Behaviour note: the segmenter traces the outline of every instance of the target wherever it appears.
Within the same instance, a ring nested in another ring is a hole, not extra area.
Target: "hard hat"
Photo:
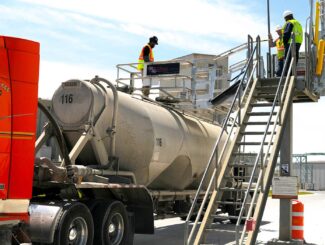
[[[277,25],[275,29],[275,31],[279,31],[283,29],[282,28],[280,25]]]
[[[287,10],[283,12],[283,18],[285,18],[290,15],[293,15],[293,12],[291,10]]]
[[[151,38],[150,36],[149,42],[151,42],[157,45],[158,45],[158,38],[156,36],[152,36]]]

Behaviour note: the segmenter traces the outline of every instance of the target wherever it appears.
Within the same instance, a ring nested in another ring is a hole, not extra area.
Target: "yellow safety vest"
[[[276,42],[277,54],[278,60],[282,60],[284,58],[285,54],[285,50],[282,37],[277,39],[276,38],[275,44]]]
[[[149,55],[149,61],[152,62],[154,61],[154,54],[152,49],[150,45],[148,44],[143,47],[139,56],[138,63],[138,70],[143,70],[144,68],[144,51],[145,47],[149,47],[150,52]]]
[[[292,20],[288,20],[284,25],[283,30],[285,30],[285,28],[288,22],[292,23],[293,25],[293,29],[292,31],[295,35],[295,42],[301,44],[303,40],[303,30],[301,24],[295,19],[290,19]],[[291,37],[289,40],[289,43],[291,43]]]

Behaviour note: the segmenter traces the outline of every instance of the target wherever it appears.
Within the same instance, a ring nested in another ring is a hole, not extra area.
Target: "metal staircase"
[[[220,210],[225,210],[228,214],[227,218],[236,223],[233,240],[238,244],[255,244],[256,239],[270,187],[276,163],[285,121],[294,95],[295,75],[285,77],[283,72],[281,78],[263,79],[260,75],[260,38],[258,37],[255,45],[252,49],[248,60],[243,70],[243,75],[237,78],[240,82],[229,111],[223,125],[221,134],[217,140],[191,208],[186,221],[184,244],[204,244],[210,232],[216,231],[211,225],[215,220],[225,219],[224,215],[220,214]],[[296,66],[294,44],[291,44],[290,50],[292,55],[286,59],[285,66],[288,70],[287,74],[296,74]],[[190,220],[194,215],[196,218],[190,231]],[[203,199],[198,198],[205,189],[205,195]],[[256,224],[255,229],[251,229],[252,223]],[[206,188],[204,183],[209,183]],[[252,46],[253,42],[247,44]],[[208,239],[210,244],[214,243]],[[198,223],[202,217],[202,222]]]

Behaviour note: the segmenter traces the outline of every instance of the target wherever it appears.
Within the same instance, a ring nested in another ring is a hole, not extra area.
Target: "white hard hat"
[[[283,28],[279,25],[277,25],[275,29],[275,31],[283,30],[281,29]]]
[[[293,12],[291,10],[287,10],[283,12],[283,18],[285,18],[290,15],[293,15]]]

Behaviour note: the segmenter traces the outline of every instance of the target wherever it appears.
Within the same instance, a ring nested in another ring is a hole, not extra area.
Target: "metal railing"
[[[166,79],[175,80],[175,87],[178,88],[183,88],[183,86],[179,87],[177,86],[176,81],[178,79],[187,79],[191,80],[193,76],[189,75],[181,75],[177,74],[165,75],[154,76],[156,75],[146,76],[144,76],[143,71],[139,71],[137,67],[138,63],[130,63],[126,64],[120,64],[116,65],[117,71],[117,77],[116,81],[118,89],[119,88],[123,87],[127,87],[131,90],[129,91],[132,92],[136,90],[140,90],[140,86],[136,86],[136,81],[142,82],[144,78],[150,81],[150,86],[152,85],[153,81],[153,79],[157,78],[162,79]],[[190,66],[190,69],[193,69],[194,64],[188,61],[184,60],[174,60],[170,61],[166,61],[152,62],[146,64],[165,64],[179,62]],[[127,77],[126,77],[121,74],[126,74]]]
[[[138,63],[128,63],[126,64],[120,64],[116,65],[117,71],[117,77],[116,82],[118,88],[124,88],[130,93],[141,89],[141,82],[145,79],[150,80],[150,86],[153,86],[153,79],[183,79],[181,78],[192,80],[196,78],[195,72],[187,76],[171,75],[145,76],[142,72],[137,69]],[[229,65],[227,73],[223,74],[219,77],[217,75],[216,79],[220,79],[230,77],[235,74],[237,76],[237,72],[244,69],[252,51],[253,46],[256,41],[252,39],[247,42],[239,45],[234,48],[225,51],[220,54],[215,56],[213,60],[215,62],[224,58],[228,58],[231,56],[240,52],[246,52],[244,59],[237,62],[231,65]],[[183,59],[175,59],[168,61],[162,61],[147,63],[150,64],[162,64],[179,62],[181,63],[190,65],[192,69],[195,68],[195,64],[187,60]],[[152,88],[167,94],[166,91],[173,88],[156,87]],[[184,88],[191,91],[193,97],[196,97],[195,89],[191,88]],[[205,57],[201,59],[196,59],[195,63],[196,62],[201,62],[207,60]],[[178,89],[181,89],[185,86],[174,86]],[[268,40],[261,40],[258,42],[263,42]],[[137,85],[136,81],[140,81]],[[250,64],[250,71],[252,67]],[[252,59],[251,65],[253,61]]]
[[[244,227],[239,241],[239,237],[240,229],[239,229],[241,221],[242,220],[246,204],[252,188],[254,176],[258,165],[260,164],[261,170],[259,174],[257,182],[255,186],[254,192],[248,212],[246,215],[246,223],[251,217],[253,210],[254,204],[256,201],[258,189],[260,188],[263,193],[264,189],[264,185],[263,181],[264,175],[264,167],[266,166],[267,162],[268,155],[270,152],[272,142],[277,126],[277,121],[281,125],[282,104],[286,98],[287,91],[289,86],[290,75],[295,76],[296,74],[296,56],[295,39],[293,33],[292,37],[292,41],[289,48],[291,55],[287,55],[284,66],[277,89],[275,95],[265,131],[260,146],[254,165],[249,182],[244,198],[243,202],[238,218],[236,225],[236,245],[242,244],[245,238],[246,226]],[[263,151],[267,135],[273,118],[273,114],[277,105],[280,105],[279,109],[276,113],[275,120],[273,126],[272,132],[268,141],[267,148],[266,152]]]
[[[241,114],[241,110],[246,104],[247,95],[253,83],[254,73],[256,69],[256,76],[259,77],[259,72],[257,68],[260,61],[260,37],[257,37],[255,46],[253,47],[254,40],[249,36],[247,45],[249,53],[249,57],[247,63],[242,69],[242,74],[244,75],[238,77],[236,82],[241,80],[233,100],[231,106],[223,123],[222,129],[216,142],[213,149],[203,175],[186,220],[185,223],[184,240],[184,244],[187,245],[191,244],[193,237],[197,230],[198,226],[198,222],[211,192],[214,181],[217,173],[217,169],[220,165],[220,163],[226,151],[228,143],[235,127],[238,131],[238,127],[234,125],[241,124],[242,120]],[[203,186],[208,177],[210,168],[215,157],[217,161],[214,169],[204,196],[192,228],[189,233],[190,220],[193,215],[195,215],[194,211],[198,203],[200,194],[203,190]],[[226,140],[222,146],[222,141],[223,137],[227,132],[228,125],[232,125]],[[230,115],[235,111],[234,111],[236,108],[236,115],[232,121]],[[222,148],[221,154],[218,156],[218,148]],[[256,55],[256,61],[254,61],[254,55]],[[234,107],[236,103],[238,103],[238,107]]]
[[[314,36],[313,31],[311,16],[306,19],[305,32],[305,36],[304,34],[305,40],[305,80],[306,84],[305,86],[309,91],[313,91],[314,89],[314,78],[316,63],[316,58],[313,50],[312,49],[312,44]]]

